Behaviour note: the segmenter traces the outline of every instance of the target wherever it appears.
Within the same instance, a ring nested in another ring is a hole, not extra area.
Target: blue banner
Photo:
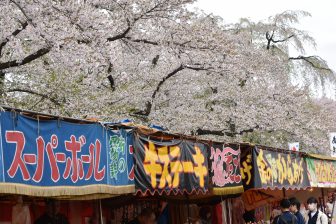
[[[15,112],[1,112],[0,116],[1,132],[0,152],[1,156],[0,161],[0,182],[8,183],[21,184],[40,187],[77,186],[81,187],[94,186],[96,190],[86,192],[91,194],[94,193],[131,193],[134,183],[133,160],[132,131],[123,130],[113,131],[108,129],[99,123],[84,124],[72,123],[60,120],[47,120],[35,119],[21,115]],[[122,190],[123,186],[128,187],[129,190]],[[104,185],[108,189],[103,189]],[[113,187],[117,187],[115,191]]]
[[[108,168],[109,176],[108,180],[109,184],[116,185],[127,185],[134,184],[134,174],[133,151],[133,130],[119,129],[121,130],[108,130],[108,150],[107,148],[108,155]]]

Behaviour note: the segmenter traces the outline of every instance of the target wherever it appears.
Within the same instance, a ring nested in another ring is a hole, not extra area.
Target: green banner
[[[324,160],[307,157],[306,160],[308,171],[308,175],[310,183],[312,187],[336,187],[336,161],[330,160]]]

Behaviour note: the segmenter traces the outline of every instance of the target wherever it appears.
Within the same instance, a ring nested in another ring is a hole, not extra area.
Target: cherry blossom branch
[[[0,45],[0,58],[2,54],[2,50],[5,45],[10,41],[10,37],[12,36],[14,37],[16,36],[28,26],[28,22],[27,21],[23,23],[21,23],[21,27],[17,29],[9,36],[4,39],[5,40],[1,42]]]
[[[25,17],[28,22],[31,23],[35,28],[35,25],[33,23],[31,18],[29,18],[29,17],[24,10],[23,7],[20,6],[16,1],[12,0],[9,1],[11,2],[15,5],[17,6],[17,7]]]
[[[58,102],[55,98],[51,97],[49,96],[51,95],[39,93],[32,90],[27,89],[15,88],[16,89],[11,89],[5,92],[22,92],[31,94],[39,96],[45,99],[48,99],[49,100],[56,105],[59,106],[61,105],[60,102]]]
[[[39,49],[39,50],[27,56],[22,60],[15,60],[2,63],[0,63],[0,70],[9,69],[7,68],[17,67],[31,62],[37,59],[50,52],[51,48],[47,47],[45,48]]]
[[[313,60],[319,60],[317,56],[299,56],[297,57],[289,57],[289,60],[303,60],[308,63],[313,67],[317,69],[325,70],[331,72],[333,71],[330,68],[317,65],[312,61],[311,62],[311,58]]]
[[[284,42],[290,39],[291,38],[295,36],[293,35],[291,35],[281,40],[275,40],[273,39],[274,35],[274,31],[273,29],[271,36],[268,31],[267,33],[266,31],[267,47],[266,47],[268,51],[270,48],[271,43],[275,43]]]
[[[213,68],[205,68],[200,66],[182,65],[182,64],[176,68],[171,72],[166,75],[158,84],[151,97],[151,101],[147,101],[145,104],[145,108],[144,110],[140,110],[134,113],[134,115],[146,116],[147,118],[151,112],[154,100],[155,100],[157,94],[164,83],[170,78],[177,74],[181,71],[185,69],[190,69],[196,71],[206,71],[211,69]]]

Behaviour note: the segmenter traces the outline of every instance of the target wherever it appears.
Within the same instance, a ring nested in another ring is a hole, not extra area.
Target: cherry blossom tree
[[[221,18],[190,11],[187,6],[194,1],[186,0],[144,0],[140,2],[133,0],[76,0],[71,1],[51,0],[8,0],[0,2],[0,28],[0,84],[1,104],[55,114],[80,118],[95,117],[101,120],[117,120],[128,117],[139,123],[161,125],[173,132],[198,135],[208,139],[227,141],[242,141],[246,140],[278,147],[286,147],[287,141],[300,141],[306,150],[325,150],[327,146],[327,134],[333,127],[333,116],[329,112],[330,108],[315,102],[307,85],[294,86],[291,80],[295,70],[290,70],[289,61],[300,61],[273,50],[277,46],[282,52],[286,50],[286,41],[295,37],[290,37],[286,34],[278,35],[274,27],[284,23],[277,19],[272,19],[278,23],[273,27],[266,24],[247,26],[243,23],[235,26],[223,24]],[[318,64],[322,68],[327,68],[326,64]],[[296,14],[290,11],[285,17]],[[287,23],[288,31],[292,27]]]

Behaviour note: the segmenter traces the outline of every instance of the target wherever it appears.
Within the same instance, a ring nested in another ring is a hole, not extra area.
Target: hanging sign
[[[241,168],[241,172],[245,191],[249,189],[265,189],[269,188],[273,189],[276,188],[280,189],[284,188],[289,189],[298,189],[305,188],[310,186],[307,173],[307,166],[305,160],[298,152],[282,151],[276,151],[270,148],[258,146],[254,147],[252,145],[249,149],[242,151]]]
[[[295,142],[293,143],[288,143],[289,149],[289,150],[294,151],[299,151],[299,142]]]
[[[38,196],[52,196],[98,194],[114,194],[135,192],[131,173],[133,165],[132,156],[129,152],[132,147],[132,133],[126,130],[115,132],[107,129],[98,123],[86,124],[71,123],[59,120],[38,120],[23,116],[14,112],[1,112],[0,117],[1,127],[0,152],[1,156],[0,165],[0,185],[8,187],[0,187],[0,193],[23,193]]]
[[[332,157],[336,157],[336,132],[332,132],[334,133],[330,133],[329,137],[330,147],[330,154]]]
[[[336,186],[336,161],[332,160],[327,160],[317,159],[309,157],[306,158],[306,159],[308,171],[308,175],[310,183],[312,187],[322,187],[335,188]]]
[[[288,188],[297,189],[310,187],[307,174],[307,169],[305,161],[299,154],[294,152],[288,153],[278,152],[271,150],[267,150],[267,148],[256,147],[253,151],[253,155],[255,162],[256,167],[254,167],[255,175],[255,187],[268,188],[266,187],[275,188],[283,188],[290,189]]]
[[[225,145],[221,143],[215,143],[211,145],[210,168],[210,180],[213,186],[213,192],[218,195],[239,193],[243,192],[242,178],[240,171],[240,150],[239,145]]]
[[[143,135],[136,133],[134,143],[137,150],[134,152],[135,162],[135,182],[136,190],[142,194],[153,194],[157,193],[161,195],[163,193],[167,194],[200,193],[206,193],[208,190],[209,177],[208,170],[208,147],[204,144],[186,140],[177,140],[173,139],[169,140],[160,140],[150,139],[150,136]]]

